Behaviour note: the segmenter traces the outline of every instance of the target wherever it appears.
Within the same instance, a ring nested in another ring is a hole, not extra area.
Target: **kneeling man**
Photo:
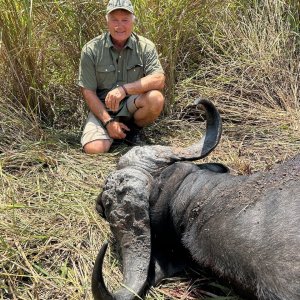
[[[108,31],[88,42],[82,49],[79,74],[79,84],[83,96],[90,110],[83,132],[81,140],[84,151],[91,154],[108,152],[114,139],[122,139],[134,145],[139,143],[139,132],[141,128],[155,121],[162,111],[164,103],[164,98],[161,92],[164,86],[165,80],[164,72],[160,63],[155,45],[147,39],[134,33],[133,29],[135,20],[134,10],[130,0],[112,0],[108,3],[106,16]]]

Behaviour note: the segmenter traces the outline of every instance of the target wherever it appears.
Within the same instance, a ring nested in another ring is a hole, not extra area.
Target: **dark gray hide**
[[[198,165],[179,161],[192,160],[206,156],[218,143],[221,133],[221,121],[215,108],[209,101],[202,101],[207,117],[207,133],[200,142],[186,149],[180,149],[158,146],[135,147],[121,158],[117,170],[108,177],[104,189],[97,202],[97,209],[108,221],[120,247],[123,263],[124,287],[112,295],[105,287],[102,275],[102,264],[107,244],[101,249],[95,263],[92,281],[93,298],[100,300],[120,299],[124,300],[137,299],[134,294],[143,295],[149,285],[155,284],[163,278],[172,276],[190,262],[190,257],[200,266],[205,266],[255,295],[258,299],[295,300],[300,299],[300,239],[299,235],[300,155],[267,173],[260,173],[250,176],[232,176],[227,172],[227,168],[219,164],[206,164]]]
[[[273,300],[300,300],[300,154],[292,159],[278,166],[269,172],[255,174],[251,176],[233,176],[227,173],[219,173],[188,163],[176,163],[166,168],[156,180],[158,190],[150,197],[151,211],[155,224],[151,225],[152,233],[156,232],[161,237],[168,236],[168,231],[163,231],[165,222],[171,225],[184,246],[189,252],[198,265],[208,267],[219,275],[231,282],[237,287],[258,299]]]

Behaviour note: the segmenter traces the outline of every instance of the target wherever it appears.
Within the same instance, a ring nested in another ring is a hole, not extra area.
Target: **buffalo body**
[[[250,297],[266,300],[300,300],[300,155],[279,165],[271,171],[257,173],[250,176],[234,176],[228,173],[228,168],[220,164],[194,164],[189,162],[206,156],[217,146],[221,135],[221,119],[214,105],[208,101],[200,101],[206,112],[207,125],[206,133],[200,142],[185,149],[160,146],[134,147],[120,159],[117,170],[110,174],[97,201],[97,210],[109,223],[121,251],[124,279],[122,288],[112,295],[107,289],[102,276],[102,266],[107,244],[102,247],[97,257],[93,271],[92,284],[93,295],[96,300],[132,300],[144,295],[150,285],[155,285],[164,278],[170,277],[189,266],[207,267],[232,283]]]
[[[300,154],[292,159],[278,166],[269,172],[259,173],[249,176],[233,176],[225,172],[225,167],[199,166],[189,163],[176,163],[166,168],[157,179],[157,190],[151,197],[151,228],[159,240],[164,240],[173,232],[198,265],[207,267],[250,295],[260,299],[274,299],[296,300],[300,298]]]

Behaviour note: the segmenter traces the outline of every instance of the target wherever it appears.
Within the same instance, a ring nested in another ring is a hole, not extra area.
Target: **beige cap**
[[[130,0],[110,0],[107,6],[106,13],[108,14],[115,10],[120,9],[126,10],[131,13],[134,14],[134,9]]]

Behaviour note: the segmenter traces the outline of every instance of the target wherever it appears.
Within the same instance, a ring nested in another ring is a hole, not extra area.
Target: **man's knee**
[[[159,91],[155,90],[150,92],[151,94],[151,99],[153,96],[153,101],[154,111],[158,114],[160,114],[163,109],[164,105],[164,97],[162,93]]]
[[[91,142],[90,142],[85,145],[84,146],[83,148],[85,153],[89,154],[93,154],[104,153],[108,152],[111,146],[112,142],[109,140],[96,140]]]
[[[156,90],[152,90],[143,95],[144,97],[141,98],[142,102],[142,106],[144,106],[149,112],[150,113],[154,115],[159,115],[163,109],[164,105],[164,97],[162,93],[160,91]]]

